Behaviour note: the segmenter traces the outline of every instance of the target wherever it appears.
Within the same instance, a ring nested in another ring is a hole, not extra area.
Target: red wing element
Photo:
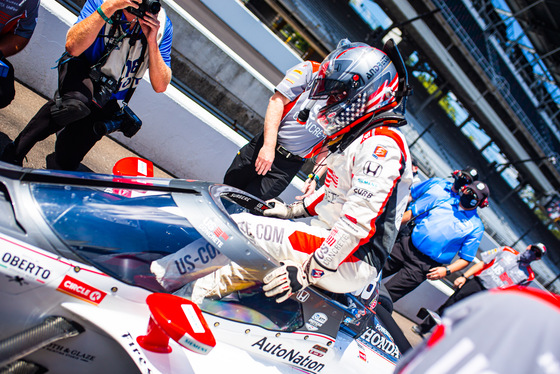
[[[148,160],[136,157],[126,157],[116,162],[113,168],[113,174],[116,175],[132,176],[147,177],[154,177],[153,163]]]
[[[209,353],[216,344],[216,341],[204,318],[200,309],[197,305],[189,300],[173,295],[161,293],[155,293],[149,295],[146,300],[152,315],[149,322],[147,335],[140,336],[137,340],[141,347],[150,351],[162,353],[170,353],[172,348],[168,346],[168,339],[169,337],[188,350],[205,355]]]

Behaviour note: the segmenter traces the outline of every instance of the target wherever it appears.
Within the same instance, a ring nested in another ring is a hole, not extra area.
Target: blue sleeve
[[[470,262],[474,260],[482,238],[484,231],[484,227],[481,222],[471,233],[471,234],[467,236],[459,252],[458,251],[458,256],[463,259]]]
[[[96,11],[99,6],[103,3],[103,0],[87,0],[80,12],[80,13],[76,22],[77,23],[88,17]]]
[[[171,58],[170,53],[171,55],[171,51],[173,32],[173,26],[169,17],[166,17],[166,21],[164,33],[162,40],[159,46],[159,50],[165,64],[170,67]]]
[[[429,179],[422,182],[415,184],[411,186],[411,194],[412,200],[414,200],[418,199],[418,197],[422,196],[431,186],[434,182],[434,179]]]

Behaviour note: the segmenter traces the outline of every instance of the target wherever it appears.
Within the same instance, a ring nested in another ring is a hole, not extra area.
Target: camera
[[[136,16],[142,18],[146,13],[157,14],[158,14],[161,8],[161,5],[159,0],[143,0],[138,8],[128,7],[126,10]]]
[[[100,66],[94,66],[90,71],[89,75],[93,82],[96,89],[94,91],[94,101],[98,106],[103,107],[111,98],[113,93],[117,92],[118,86],[117,80],[102,73]]]
[[[126,137],[130,138],[136,134],[140,129],[142,125],[142,122],[136,114],[125,104],[121,109],[114,114],[111,119],[104,121],[98,121],[94,123],[93,128],[95,133],[100,136],[106,135],[120,130]]]

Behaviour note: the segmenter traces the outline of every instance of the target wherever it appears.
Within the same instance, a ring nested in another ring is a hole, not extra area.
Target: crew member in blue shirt
[[[489,189],[485,183],[478,181],[461,187],[457,196],[450,195],[442,198],[439,193],[428,195],[416,201],[404,215],[403,222],[414,219],[415,225],[410,235],[403,235],[395,244],[383,269],[383,279],[394,274],[385,284],[386,288],[394,302],[413,290],[426,279],[434,280],[439,279],[464,268],[474,259],[484,231],[484,226],[477,213],[477,207],[487,203],[489,195]],[[452,262],[456,254],[459,258]]]

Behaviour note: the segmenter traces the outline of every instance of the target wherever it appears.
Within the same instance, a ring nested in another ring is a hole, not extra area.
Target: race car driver
[[[301,201],[288,205],[276,200],[271,201],[273,208],[265,211],[266,218],[244,213],[232,216],[242,231],[282,264],[268,273],[263,280],[265,294],[280,303],[308,285],[314,285],[335,293],[355,292],[374,283],[395,240],[406,205],[412,179],[411,158],[405,137],[397,127],[406,123],[404,119],[405,98],[408,91],[406,70],[399,52],[393,42],[389,41],[382,51],[362,43],[346,43],[327,56],[320,66],[317,79],[309,96],[314,100],[327,99],[327,104],[319,109],[318,122],[324,127],[330,152],[326,159],[328,168],[325,186]],[[318,216],[309,224],[288,219],[312,216]]]

